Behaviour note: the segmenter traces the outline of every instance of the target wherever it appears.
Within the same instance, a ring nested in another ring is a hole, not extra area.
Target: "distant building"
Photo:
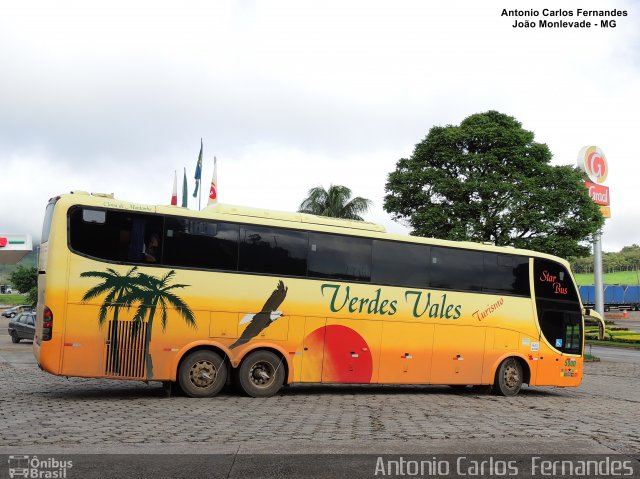
[[[14,264],[21,260],[25,256],[32,251],[32,239],[30,235],[26,234],[8,234],[0,233],[0,264]]]

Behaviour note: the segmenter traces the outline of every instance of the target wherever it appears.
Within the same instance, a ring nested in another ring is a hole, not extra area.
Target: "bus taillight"
[[[49,307],[45,305],[43,313],[43,325],[42,340],[45,341],[51,340],[52,336],[53,320],[53,314]]]

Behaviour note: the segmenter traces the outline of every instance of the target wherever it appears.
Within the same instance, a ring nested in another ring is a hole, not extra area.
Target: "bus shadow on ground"
[[[159,383],[152,383],[148,384],[140,383],[135,383],[131,384],[126,381],[110,381],[110,384],[104,384],[104,380],[96,379],[94,380],[87,380],[81,383],[72,385],[64,384],[62,389],[52,387],[48,390],[40,392],[41,395],[49,399],[90,400],[98,400],[102,399],[109,400],[119,399],[126,400],[161,398],[166,397],[166,393]]]
[[[311,396],[317,397],[328,396],[356,396],[379,395],[397,396],[418,395],[422,396],[443,395],[466,397],[483,397],[500,399],[501,396],[493,395],[487,387],[452,387],[444,385],[367,385],[319,384],[296,385],[285,387],[277,394],[273,398],[253,399],[238,391],[232,386],[225,387],[218,396],[209,399],[241,397],[256,401],[270,401],[279,398]],[[169,397],[160,383],[154,382],[149,384],[112,381],[106,384],[100,379],[87,379],[76,385],[64,384],[64,389],[52,388],[39,394],[49,399],[87,400],[114,399],[127,400],[169,398],[188,398],[182,392],[174,390]],[[546,388],[533,388],[523,387],[517,397],[558,397],[564,395],[562,390]]]
[[[501,396],[492,394],[489,386],[472,387],[439,385],[344,385],[308,384],[306,385],[295,385],[284,388],[279,392],[278,396],[302,396],[307,395],[311,396],[336,395],[449,395],[475,397],[482,396],[500,398]],[[558,390],[524,387],[517,396],[563,396],[562,392]]]

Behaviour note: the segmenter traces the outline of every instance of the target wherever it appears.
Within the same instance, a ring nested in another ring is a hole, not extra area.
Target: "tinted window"
[[[232,224],[204,221],[173,217],[168,216],[165,221],[164,256],[164,265],[226,270],[237,271],[239,226]]]
[[[308,275],[312,277],[354,281],[370,281],[371,275],[372,240],[363,238],[315,233],[309,233],[309,268]]]
[[[481,252],[449,248],[431,247],[430,276],[430,286],[434,288],[440,288],[467,291],[481,291],[483,280],[483,253]]]
[[[55,205],[57,198],[50,200],[46,208],[41,238],[41,243],[47,242],[49,237],[53,216]]]
[[[162,217],[152,215],[136,214],[120,211],[108,211],[77,207],[70,210],[70,217],[69,240],[71,249],[77,252],[106,260],[139,263],[160,263],[162,252]]]
[[[542,314],[539,313],[541,330],[547,341],[556,349],[563,352],[578,354],[581,352],[582,344],[582,324],[580,312],[569,311],[556,302],[552,301],[546,304],[542,309]]]
[[[308,239],[306,232],[254,226],[242,226],[240,230],[240,247],[239,270],[249,272],[286,275],[293,276],[306,276]]]
[[[373,240],[373,267],[371,280],[373,283],[426,288],[428,284],[429,250],[429,246],[377,240]]]
[[[484,270],[483,291],[491,293],[504,294],[530,295],[529,282],[529,262],[528,258],[512,255],[506,255],[494,253],[484,253]]]
[[[564,266],[553,261],[535,258],[534,263],[534,286],[536,298],[536,305],[540,329],[548,342],[559,351],[580,354],[582,345],[582,316],[577,294],[570,275]]]
[[[534,263],[534,279],[536,297],[543,298],[570,301],[578,301],[578,296],[571,277],[565,267],[558,263],[548,260],[535,258]]]

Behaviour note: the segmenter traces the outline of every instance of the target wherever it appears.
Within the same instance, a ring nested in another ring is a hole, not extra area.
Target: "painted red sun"
[[[313,330],[305,339],[305,343],[309,348],[308,354],[316,357],[307,357],[308,361],[319,364],[322,357],[322,382],[329,383],[370,383],[373,369],[372,354],[365,340],[353,329],[340,325],[330,325]],[[322,345],[324,340],[324,357],[320,355],[323,350]]]

